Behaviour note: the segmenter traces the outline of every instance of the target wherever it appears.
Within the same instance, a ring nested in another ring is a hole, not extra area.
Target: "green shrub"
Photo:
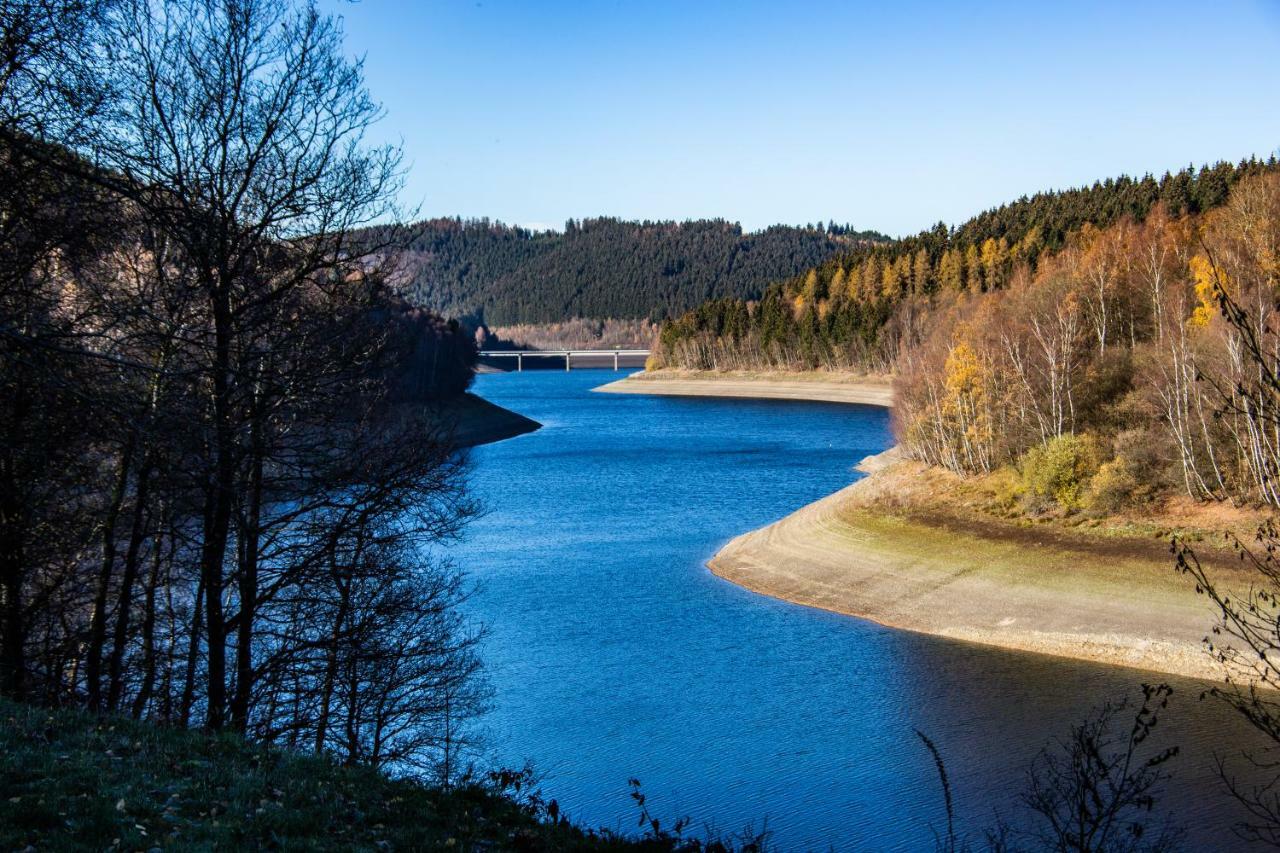
[[[1084,504],[1086,508],[1099,513],[1108,514],[1114,513],[1133,503],[1141,487],[1136,466],[1128,457],[1121,455],[1101,466],[1093,477],[1084,498]]]
[[[1098,470],[1102,452],[1096,439],[1087,435],[1064,434],[1026,452],[1020,461],[1022,481],[1028,495],[1041,501],[1050,500],[1065,510],[1074,511],[1083,507],[1085,495],[1091,479]]]
[[[1018,507],[1024,498],[1026,490],[1019,472],[1011,466],[1004,466],[991,473],[987,479],[987,486],[989,490],[993,507],[998,511],[1004,513],[1014,512]]]

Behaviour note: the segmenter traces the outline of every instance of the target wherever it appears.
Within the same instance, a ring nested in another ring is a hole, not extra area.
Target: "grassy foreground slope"
[[[366,767],[341,767],[325,759],[254,746],[235,736],[174,729],[120,719],[96,718],[76,711],[51,711],[0,700],[0,850],[162,849],[455,850],[681,850],[672,840],[620,838],[584,832],[565,821],[549,818],[546,809],[520,802],[479,785],[443,791],[407,779],[395,780]]]

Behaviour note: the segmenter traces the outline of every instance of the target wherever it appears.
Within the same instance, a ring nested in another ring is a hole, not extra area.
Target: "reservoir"
[[[545,424],[535,433],[472,450],[471,491],[486,509],[451,554],[479,587],[466,612],[490,630],[481,652],[494,690],[493,709],[480,723],[495,761],[511,768],[530,762],[540,775],[542,792],[582,825],[635,831],[638,813],[628,794],[628,778],[640,779],[651,811],[665,823],[688,816],[692,833],[767,827],[780,850],[929,850],[947,821],[937,771],[915,728],[932,738],[947,765],[960,829],[974,842],[1001,817],[1019,824],[1028,768],[1042,746],[1108,699],[1138,701],[1141,682],[1169,682],[1176,691],[1153,740],[1181,748],[1157,810],[1188,826],[1188,849],[1246,849],[1229,831],[1238,814],[1219,783],[1213,756],[1257,744],[1226,707],[1198,696],[1207,685],[1133,670],[1011,652],[917,635],[756,595],[713,576],[703,564],[729,538],[777,519],[854,481],[856,462],[892,444],[887,410],[838,404],[592,394],[590,389],[619,377],[611,371],[550,371],[479,375],[477,394]]]

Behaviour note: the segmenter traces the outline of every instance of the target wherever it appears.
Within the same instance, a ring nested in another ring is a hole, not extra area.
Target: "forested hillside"
[[[1025,507],[1108,512],[1166,493],[1182,493],[1194,499],[1227,498],[1242,504],[1279,506],[1275,389],[1280,360],[1277,308],[1280,294],[1280,173],[1273,168],[1237,181],[1224,204],[1204,213],[1172,216],[1159,206],[1140,223],[1126,217],[1106,228],[1087,228],[1035,268],[1019,267],[1003,290],[951,300],[936,310],[921,343],[899,356],[896,418],[898,436],[915,457],[966,474],[1017,471],[1009,498],[1020,497]]]
[[[1100,231],[1121,222],[1140,223],[1154,210],[1169,219],[1193,216],[1224,204],[1232,187],[1243,178],[1280,169],[1274,159],[1267,162],[1252,160],[1182,170],[1162,177],[1108,179],[1085,188],[1035,194],[978,215],[953,229],[942,224],[895,243],[860,246],[770,287],[759,301],[726,298],[710,300],[663,327],[656,364],[697,369],[792,369],[829,368],[889,371],[900,353],[917,345],[931,326],[933,313],[962,295],[1002,290],[1019,274],[1034,274],[1043,258],[1067,250],[1085,251]]]
[[[889,239],[876,232],[862,232],[838,225],[798,227],[777,226],[746,234],[739,225],[721,220],[678,222],[636,222],[599,218],[568,221],[564,232],[538,232],[483,220],[437,219],[393,228],[395,243],[408,246],[400,258],[399,290],[416,305],[489,325],[559,322],[576,318],[660,319],[681,313],[706,300],[726,297],[757,298],[769,283],[791,276],[856,246]],[[370,229],[364,237],[385,241],[388,229]]]
[[[993,475],[996,498],[1009,511],[1115,512],[1168,494],[1280,507],[1275,398],[1280,358],[1280,164],[1273,160],[1210,167],[1155,179],[1109,181],[1086,190],[1036,196],[977,217],[954,231],[937,230],[891,246],[860,250],[772,288],[759,304],[726,299],[706,304],[662,329],[658,363],[693,368],[845,368],[889,371],[896,375],[895,432],[909,455],[964,475]]]

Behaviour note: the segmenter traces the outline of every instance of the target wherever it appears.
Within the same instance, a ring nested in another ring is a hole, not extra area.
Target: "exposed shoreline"
[[[1223,671],[1202,646],[1216,619],[1206,600],[1175,569],[1166,541],[1134,538],[1108,540],[1063,528],[1030,528],[1000,521],[969,526],[920,517],[895,509],[895,483],[919,475],[913,462],[901,462],[892,448],[858,465],[869,476],[780,520],[732,539],[707,564],[714,574],[754,592],[919,633],[1005,648],[1203,679],[1219,679]],[[596,389],[608,392],[780,398],[891,405],[891,389],[884,380],[863,377],[773,376],[639,375]]]
[[[892,383],[887,377],[820,373],[715,373],[661,370],[641,372],[596,388],[596,392],[760,399],[785,399],[859,404],[889,407],[892,403]]]
[[[886,511],[877,498],[898,467],[891,465],[774,523],[732,539],[707,564],[714,574],[748,589],[796,603],[866,619],[893,628],[988,645],[1203,679],[1219,678],[1222,671],[1201,644],[1216,622],[1205,598],[1196,595],[1188,579],[1177,574],[1166,544],[1158,540],[1097,541],[1086,535],[990,525],[977,532]]]

